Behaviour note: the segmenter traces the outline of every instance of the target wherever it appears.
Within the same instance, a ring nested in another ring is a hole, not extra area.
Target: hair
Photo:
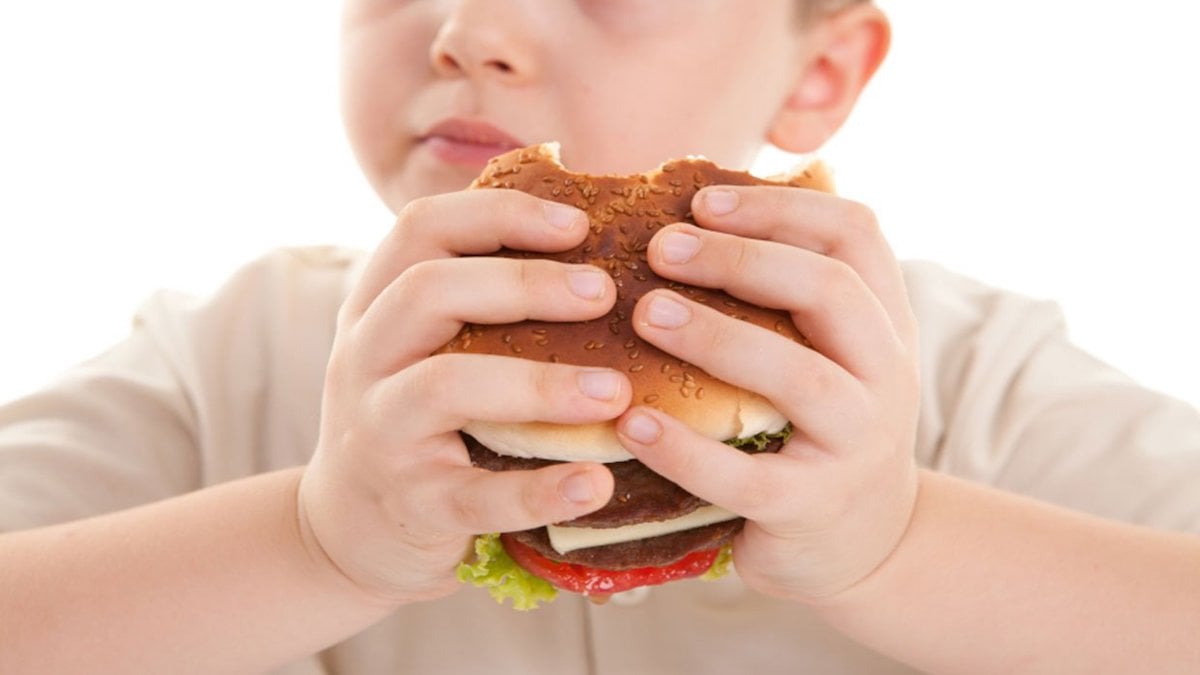
[[[797,0],[797,18],[801,25],[805,25],[819,16],[835,12],[851,5],[867,3],[872,0]]]

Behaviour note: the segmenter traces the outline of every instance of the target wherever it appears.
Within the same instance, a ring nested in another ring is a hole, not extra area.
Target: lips
[[[484,122],[458,118],[453,118],[439,122],[426,131],[420,138],[421,143],[440,160],[452,164],[479,169],[492,157],[526,145],[497,127]]]

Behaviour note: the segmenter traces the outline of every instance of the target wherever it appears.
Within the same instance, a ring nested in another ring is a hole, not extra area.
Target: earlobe
[[[845,122],[866,85],[884,60],[890,43],[890,26],[884,14],[872,3],[857,3],[850,7],[818,19],[815,24],[806,29],[801,39],[806,40],[806,61],[791,91],[772,123],[767,140],[785,151],[801,153],[813,152],[823,145]]]

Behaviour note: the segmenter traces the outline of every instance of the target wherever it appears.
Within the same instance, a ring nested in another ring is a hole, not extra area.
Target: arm
[[[405,210],[343,305],[322,391],[319,439],[306,467],[257,476],[120,512],[45,528],[18,512],[48,510],[73,496],[53,461],[78,408],[27,406],[0,416],[0,469],[25,466],[27,479],[0,472],[0,505],[15,504],[13,519],[0,508],[0,552],[0,672],[254,672],[281,665],[358,632],[401,604],[437,599],[461,588],[453,573],[477,533],[524,529],[575,517],[604,505],[612,489],[611,474],[597,464],[560,464],[532,471],[494,473],[472,467],[458,432],[466,419],[546,420],[572,424],[614,418],[629,404],[630,386],[621,374],[492,356],[427,356],[468,323],[587,319],[604,314],[615,298],[615,285],[601,270],[547,262],[459,256],[507,247],[567,249],[586,233],[584,214],[572,209],[564,223],[548,205],[523,193],[498,190],[441,195]],[[113,465],[138,453],[109,435],[74,434],[80,448]],[[258,406],[228,411],[204,438],[211,446],[254,424]],[[145,434],[146,424],[120,423],[141,401],[117,397],[88,420]],[[256,448],[219,446],[232,465],[254,470]],[[83,479],[82,453],[62,453],[61,464]],[[149,458],[171,454],[169,445],[139,438]],[[221,367],[263,368],[260,354]],[[106,483],[93,489],[115,498],[122,492]],[[223,370],[211,373],[220,393]],[[145,421],[165,422],[153,409]]]
[[[923,472],[911,524],[892,555],[866,580],[840,596],[817,605],[817,611],[841,630],[875,649],[928,671],[945,673],[1102,672],[1182,672],[1200,663],[1200,538],[1111,522],[931,472]]]
[[[344,578],[301,533],[296,507],[300,469],[293,469],[241,480],[149,505],[80,521],[0,536],[0,630],[0,672],[259,672],[315,652],[382,619],[393,606],[367,594]]]
[[[912,454],[918,396],[916,327],[895,262],[870,212],[831,197],[797,190],[730,187],[738,197],[735,211],[708,211],[703,190],[692,208],[705,228],[665,228],[648,247],[649,262],[664,277],[725,289],[735,296],[790,310],[812,346],[801,347],[677,297],[685,320],[664,324],[650,310],[660,295],[646,294],[633,318],[640,334],[652,343],[727,380],[766,395],[791,420],[799,432],[776,454],[746,455],[703,437],[658,411],[635,407],[618,422],[626,445],[642,462],[695,493],[748,518],[733,548],[741,579],[761,592],[810,605],[847,634],[888,655],[939,672],[1176,672],[1199,660],[1194,638],[1200,631],[1200,541],[1122,525],[916,469]],[[1079,459],[1042,439],[1041,452],[1025,448],[1032,462],[1053,458],[1066,467]],[[1158,455],[1188,456],[1190,444],[1177,436],[1152,444]],[[689,259],[670,255],[665,239],[680,233],[695,238]],[[1093,427],[1078,424],[1055,429],[1059,436],[1079,435]],[[1149,495],[1131,470],[1127,486]],[[1108,443],[1130,443],[1129,435],[1111,434]],[[1027,386],[1048,389],[1048,383],[1027,376]],[[1171,503],[1196,502],[1174,492]]]

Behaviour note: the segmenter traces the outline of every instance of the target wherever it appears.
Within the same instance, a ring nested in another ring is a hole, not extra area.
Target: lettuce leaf
[[[789,422],[780,431],[772,433],[768,432],[762,432],[756,435],[748,437],[727,440],[724,443],[744,451],[753,452],[760,452],[766,449],[770,442],[777,439],[781,439],[785,444],[790,438],[794,431],[792,426]]]
[[[455,572],[460,581],[487,589],[493,598],[503,605],[506,599],[512,599],[514,609],[524,611],[536,609],[541,602],[551,602],[557,595],[557,589],[545,580],[530,573],[515,562],[503,548],[498,534],[479,535],[475,541],[475,556],[473,560],[461,563]]]
[[[700,578],[705,581],[714,581],[728,574],[733,561],[732,545],[724,544],[720,550],[712,565]]]

